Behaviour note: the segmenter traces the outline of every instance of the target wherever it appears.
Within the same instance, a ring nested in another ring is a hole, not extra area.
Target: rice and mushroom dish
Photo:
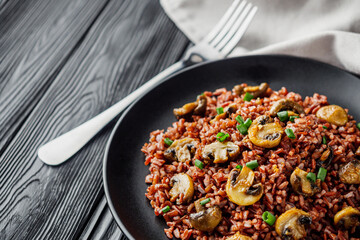
[[[284,87],[277,91],[272,90],[266,82],[257,86],[237,85],[231,90],[219,89],[214,92],[205,92],[192,102],[172,110],[177,120],[166,131],[158,130],[151,132],[149,141],[141,148],[145,155],[145,164],[149,166],[150,173],[145,177],[145,182],[149,184],[146,195],[156,215],[164,218],[168,227],[164,230],[167,238],[192,239],[222,239],[235,240],[258,239],[353,239],[359,238],[360,222],[360,127],[344,107],[329,104],[326,96],[315,93],[312,97],[302,98],[298,93],[290,92]]]

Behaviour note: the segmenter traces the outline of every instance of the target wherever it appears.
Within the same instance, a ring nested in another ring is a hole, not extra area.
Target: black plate
[[[330,103],[337,104],[349,109],[349,113],[360,120],[360,82],[358,78],[342,70],[329,65],[311,60],[286,56],[248,56],[217,61],[204,64],[181,72],[158,86],[136,102],[127,110],[118,122],[109,140],[104,160],[103,175],[106,197],[114,218],[124,233],[131,239],[167,239],[163,230],[166,226],[165,221],[161,217],[156,217],[145,195],[147,184],[143,181],[148,173],[148,166],[144,166],[144,154],[140,151],[144,143],[148,141],[150,132],[157,129],[166,129],[175,119],[172,112],[173,108],[195,100],[198,94],[206,90],[210,91],[224,87],[231,89],[236,84],[245,82],[251,85],[257,85],[262,82],[268,82],[273,90],[277,90],[284,86],[290,91],[298,92],[304,97],[319,93],[327,96]]]

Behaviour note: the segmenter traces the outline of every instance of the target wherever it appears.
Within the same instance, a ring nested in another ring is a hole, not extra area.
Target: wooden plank
[[[61,70],[52,84],[32,112],[0,159],[0,239],[72,239],[80,237],[86,225],[103,194],[102,189],[102,161],[104,148],[112,126],[105,129],[75,157],[61,166],[55,167],[46,166],[36,157],[36,150],[43,143],[69,130],[105,109],[128,94],[154,75],[177,60],[181,55],[188,42],[166,16],[159,5],[158,1],[128,0],[123,2],[111,1],[84,39],[82,44]],[[116,231],[111,229],[107,232],[111,235]]]
[[[89,240],[107,239],[108,240],[120,240],[118,239],[124,240],[128,240],[128,239],[125,234],[121,232],[121,229],[120,229],[112,216],[109,208],[105,208],[104,214],[99,217],[98,220],[98,225],[93,229],[92,233],[88,239]]]
[[[0,7],[0,75],[0,154],[3,152],[34,107],[51,84],[56,75],[71,55],[88,31],[93,22],[98,16],[109,0],[29,0],[25,1],[19,0],[3,1]]]
[[[120,239],[118,236],[122,236],[121,237],[121,240],[128,240],[125,234],[122,233],[115,220],[111,214],[104,214],[102,213],[106,211],[110,213],[110,210],[107,205],[103,205],[106,201],[105,194],[97,206],[91,218],[83,232],[80,239],[82,240],[89,239],[95,239],[93,240],[99,239],[93,236],[103,236],[110,231],[111,235],[104,238],[99,238],[101,239],[116,240]],[[195,44],[190,42],[184,51],[185,52]],[[100,210],[102,214],[99,215]],[[185,54],[183,54],[183,58]]]
[[[100,201],[97,205],[95,210],[93,211],[90,219],[87,223],[79,239],[80,240],[89,240],[108,239],[108,240],[112,239],[116,240],[121,238],[125,240],[128,238],[125,236],[117,225],[112,215],[110,210],[107,205],[106,199],[104,194]]]
[[[122,232],[115,221],[112,215],[110,210],[107,205],[105,194],[97,205],[95,210],[93,211],[92,215],[79,239],[80,240],[96,240],[100,239],[115,240],[121,239],[125,240],[129,239]]]
[[[96,226],[93,230],[91,234],[88,238],[82,238],[85,240],[85,239],[89,240],[108,239],[108,240],[112,239],[116,240],[121,238],[122,237],[124,239],[128,239],[126,237],[121,231],[116,224],[113,218],[109,209],[110,208],[104,208],[103,214],[98,218],[98,221]]]
[[[79,239],[80,240],[87,240],[94,237],[91,236],[98,235],[104,235],[104,233],[108,230],[110,226],[109,222],[113,221],[112,220],[112,216],[107,214],[107,202],[105,196],[106,195],[103,195],[100,201],[96,206],[89,220],[84,228],[84,230],[81,235]],[[119,236],[121,236],[121,231],[119,231]],[[108,226],[104,227],[104,224]]]
[[[8,3],[8,0],[0,0],[0,12],[1,10],[5,5],[7,1]]]

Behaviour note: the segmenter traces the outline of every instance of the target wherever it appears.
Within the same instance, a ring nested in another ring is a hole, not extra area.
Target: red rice
[[[302,98],[299,94],[288,92],[285,87],[277,91],[268,90],[269,96],[261,99],[254,99],[249,102],[245,102],[233,93],[224,89],[219,89],[214,92],[205,92],[208,101],[206,117],[193,116],[194,122],[187,122],[183,119],[173,123],[166,131],[160,130],[153,131],[150,135],[149,143],[145,144],[142,150],[145,154],[145,164],[149,166],[150,174],[145,178],[145,182],[150,184],[145,195],[150,201],[156,215],[162,215],[169,226],[165,231],[167,238],[196,239],[223,239],[238,232],[256,239],[280,239],[276,233],[274,226],[269,226],[263,221],[261,216],[264,211],[270,211],[277,217],[282,213],[293,207],[309,212],[313,220],[308,233],[313,239],[349,239],[349,232],[339,230],[334,226],[333,218],[337,211],[346,206],[352,206],[359,209],[360,196],[359,187],[340,183],[337,171],[342,163],[347,162],[349,157],[353,156],[356,149],[360,144],[360,133],[352,116],[349,115],[349,121],[344,127],[338,127],[318,119],[315,114],[320,107],[329,104],[326,96],[315,94],[311,97]],[[273,103],[283,97],[297,102],[303,106],[306,113],[304,117],[295,119],[295,122],[280,123],[285,127],[291,128],[297,137],[294,141],[284,136],[276,149],[266,149],[254,145],[236,129],[235,117],[240,114],[244,119],[250,118],[253,120],[258,116],[266,114]],[[192,228],[188,219],[190,213],[195,212],[193,203],[178,205],[174,202],[170,202],[169,192],[171,188],[168,181],[175,173],[185,172],[193,178],[195,190],[193,201],[206,196],[212,199],[210,205],[218,205],[223,213],[223,219],[212,233],[202,232]],[[230,202],[225,191],[226,182],[230,171],[238,164],[243,165],[247,162],[257,159],[260,166],[254,170],[256,177],[264,186],[264,195],[260,200],[251,206],[243,207]],[[305,197],[294,192],[289,181],[290,174],[297,167],[309,171],[315,172],[317,159],[325,148],[321,143],[322,136],[326,136],[334,151],[334,158],[325,180],[321,185],[322,191],[311,197]],[[193,161],[201,158],[201,151],[205,145],[216,141],[216,134],[221,131],[229,133],[231,140],[240,147],[242,154],[234,161],[223,164],[207,165],[202,170],[194,166]],[[201,143],[192,160],[184,163],[166,161],[163,155],[165,148],[164,141],[167,137],[173,139],[188,137],[195,138]],[[212,117],[216,115],[216,108],[228,106],[233,103],[238,104],[238,111],[226,119],[222,119],[211,125],[209,123]],[[160,211],[164,206],[170,206],[171,210],[165,214]],[[328,130],[323,129],[324,124]]]

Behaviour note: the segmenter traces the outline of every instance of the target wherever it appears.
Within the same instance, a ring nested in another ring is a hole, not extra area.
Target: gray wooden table
[[[102,184],[102,163],[105,145],[113,126],[114,122],[104,129],[101,133],[73,158],[61,166],[51,167],[44,164],[37,158],[36,151],[40,145],[60,135],[99,113],[124,97],[162,70],[178,60],[190,42],[186,38],[167,17],[156,0],[0,0],[0,239],[125,239],[113,219],[107,207]]]

